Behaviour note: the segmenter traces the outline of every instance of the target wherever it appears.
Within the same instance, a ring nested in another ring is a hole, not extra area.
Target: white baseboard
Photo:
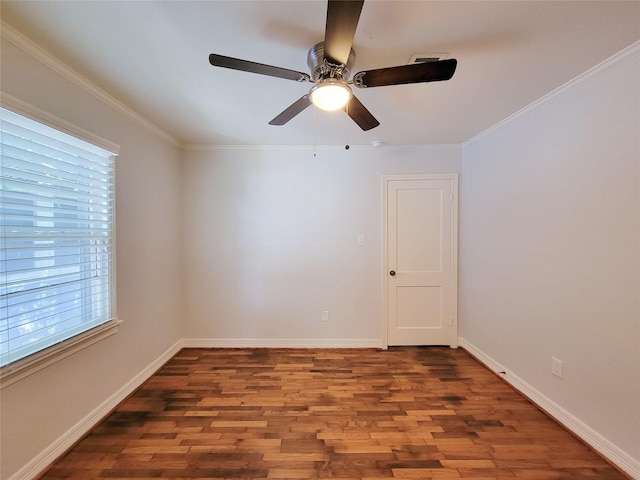
[[[289,339],[229,338],[217,338],[215,339],[184,339],[182,345],[186,348],[382,348],[382,339]]]
[[[7,480],[32,480],[38,477],[48,467],[60,457],[159,369],[182,349],[187,347],[194,348],[382,348],[382,339],[246,339],[230,338],[228,339],[182,339],[177,342],[100,405],[14,474]]]
[[[177,353],[183,348],[382,348],[382,339],[229,339],[183,339],[176,343],[84,418],[7,480],[33,480],[70,448]],[[640,461],[630,456],[583,422],[545,396],[465,339],[459,337],[459,345],[494,372],[506,372],[504,379],[555,419],[591,446],[618,467],[635,479],[640,479]]]
[[[7,480],[32,480],[38,477],[47,468],[93,428],[125,399],[139,387],[179,351],[183,346],[182,341],[178,341],[158,358],[141,371],[133,378],[80,421],[13,475]]]
[[[640,479],[640,461],[619,448],[600,434],[566,410],[538,391],[519,377],[479,349],[474,345],[463,338],[459,338],[459,346],[467,351],[492,371],[505,373],[501,377],[557,421],[592,447],[619,468],[635,479]]]

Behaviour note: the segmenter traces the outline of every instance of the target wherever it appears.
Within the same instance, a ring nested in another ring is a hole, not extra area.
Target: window
[[[11,111],[1,108],[0,113],[1,120],[0,207],[0,364],[3,374],[20,366],[42,361],[59,351],[74,345],[116,324],[114,312],[114,258],[113,245],[114,211],[114,153]]]

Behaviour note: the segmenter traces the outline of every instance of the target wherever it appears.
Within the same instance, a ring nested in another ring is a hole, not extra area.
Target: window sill
[[[119,326],[123,321],[114,319],[106,323],[88,331],[73,337],[30,356],[5,366],[0,369],[0,390],[50,365],[67,357],[116,333]]]

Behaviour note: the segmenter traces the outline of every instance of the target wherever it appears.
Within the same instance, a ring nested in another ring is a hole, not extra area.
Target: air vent
[[[441,60],[445,59],[450,55],[447,53],[417,53],[413,54],[407,64],[421,63],[432,62]]]

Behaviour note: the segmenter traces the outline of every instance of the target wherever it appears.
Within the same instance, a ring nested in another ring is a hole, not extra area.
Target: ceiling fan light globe
[[[312,88],[310,92],[310,100],[316,107],[326,111],[334,111],[343,108],[352,96],[351,90],[347,84],[331,80],[333,81],[323,81]]]

